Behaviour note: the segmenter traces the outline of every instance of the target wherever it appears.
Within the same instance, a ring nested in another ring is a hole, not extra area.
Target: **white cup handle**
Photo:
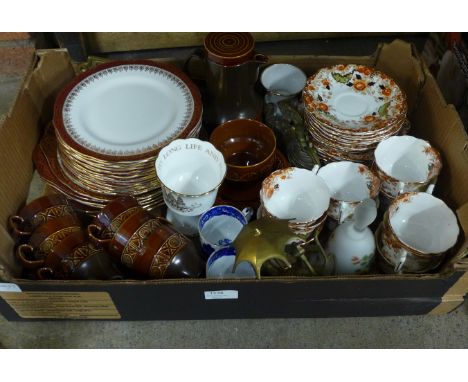
[[[437,177],[435,177],[430,183],[427,188],[425,192],[429,194],[433,194],[433,193],[435,186],[435,185],[437,181]]]
[[[354,208],[352,207],[347,203],[343,203],[340,205],[339,224],[341,224],[354,212]]]
[[[395,267],[394,271],[396,272],[394,273],[400,273],[400,272],[404,265],[406,260],[407,254],[406,250],[405,252],[404,250],[404,255],[401,257],[400,258],[399,262]]]
[[[254,213],[254,209],[251,207],[247,207],[242,210],[242,214],[243,214],[247,222],[249,222],[252,217]]]

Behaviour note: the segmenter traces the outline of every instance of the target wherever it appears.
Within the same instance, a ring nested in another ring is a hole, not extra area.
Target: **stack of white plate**
[[[359,65],[349,64],[323,68],[309,78],[303,92],[304,108],[304,120],[316,149],[319,155],[325,162],[346,160],[360,162],[367,162],[372,161],[374,149],[380,141],[400,132],[406,120],[407,107],[406,96],[393,79],[383,73],[371,68]]]
[[[145,60],[105,63],[79,75],[61,91],[55,103],[53,124],[55,129],[56,147],[55,158],[51,157],[51,151],[41,150],[51,166],[55,181],[49,176],[42,176],[54,187],[78,203],[93,209],[99,209],[118,195],[129,194],[135,196],[144,207],[151,209],[163,204],[160,183],[155,172],[154,161],[161,148],[178,138],[197,137],[201,127],[202,105],[199,90],[183,72],[173,66]]]

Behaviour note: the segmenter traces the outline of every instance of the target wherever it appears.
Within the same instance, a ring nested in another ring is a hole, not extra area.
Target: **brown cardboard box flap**
[[[409,116],[418,103],[421,89],[424,84],[426,75],[425,74],[420,60],[412,45],[402,40],[397,39],[390,43],[381,45],[376,58],[375,67],[383,72],[393,78],[404,91],[407,97]]]

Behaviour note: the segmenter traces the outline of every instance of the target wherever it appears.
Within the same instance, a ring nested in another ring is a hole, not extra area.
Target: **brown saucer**
[[[226,179],[220,187],[215,205],[230,205],[240,209],[247,207],[251,207],[255,209],[260,206],[260,202],[259,193],[262,185],[263,179],[252,182],[234,182]],[[275,152],[275,163],[272,171],[273,171],[291,166],[284,155],[277,149]]]

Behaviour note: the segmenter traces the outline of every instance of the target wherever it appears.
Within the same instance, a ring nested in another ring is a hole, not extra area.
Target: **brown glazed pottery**
[[[143,209],[139,204],[136,198],[127,194],[126,196],[119,197],[113,200],[104,207],[97,215],[93,223],[99,227],[101,238],[105,239],[113,236],[123,222],[134,213]]]
[[[205,268],[205,263],[199,255],[192,241],[177,231],[171,226],[165,224],[161,224],[146,238],[138,255],[132,257],[132,268],[140,274],[152,279],[167,278],[197,278],[201,276]]]
[[[139,210],[126,219],[111,238],[99,238],[99,226],[92,224],[88,227],[88,235],[95,241],[107,247],[111,255],[127,267],[146,277],[152,278],[173,277],[199,277],[203,271],[204,265],[192,242],[173,228],[166,220],[159,217],[155,217],[145,210]]]
[[[28,244],[21,244],[16,251],[16,255],[21,264],[26,268],[33,269],[43,265],[44,260],[54,247],[66,237],[72,233],[81,231],[81,223],[76,216],[70,215],[65,215],[48,221],[39,226],[33,233],[30,238]]]
[[[244,182],[258,180],[267,175],[271,172],[275,163],[276,139],[274,133],[269,127],[258,121],[250,119],[236,119],[224,123],[218,126],[211,135],[210,141],[217,149],[221,151],[225,159],[227,166],[227,173],[226,178],[231,181]]]
[[[83,279],[110,280],[123,279],[122,275],[118,270],[108,254],[101,249],[94,247],[87,239],[85,233],[81,231],[77,231],[72,233],[55,246],[44,260],[43,267],[38,269],[37,273],[38,279],[46,279],[50,278],[57,279]]]
[[[54,194],[52,195],[46,195],[34,200],[22,208],[17,215],[10,216],[8,221],[11,232],[15,239],[20,239],[30,236],[34,230],[42,224],[58,217],[69,215],[75,216],[73,209],[68,200],[62,195]]]
[[[208,59],[220,65],[227,66],[236,66],[244,63],[252,59],[255,55],[254,48],[255,42],[252,35],[249,33],[243,32],[212,32],[207,34],[204,40],[204,46]]]
[[[152,221],[150,225],[154,225],[161,224],[158,219],[154,218],[149,212],[141,208],[139,208],[135,211],[123,221],[119,225],[116,231],[112,233],[101,228],[102,226],[95,224],[90,224],[88,227],[88,235],[92,242],[97,246],[101,245],[108,250],[108,251],[116,260],[121,261],[122,253],[128,242],[134,233],[141,227],[146,227],[145,222]]]

